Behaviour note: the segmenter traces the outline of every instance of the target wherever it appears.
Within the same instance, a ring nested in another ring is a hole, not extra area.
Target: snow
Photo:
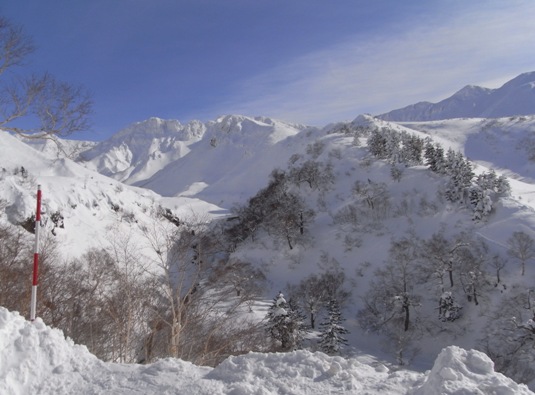
[[[255,118],[233,115],[221,117],[214,121],[203,123],[193,121],[185,125],[169,120],[150,119],[130,126],[108,140],[100,143],[89,151],[85,152],[80,156],[89,160],[83,164],[89,168],[126,183],[150,189],[163,196],[195,196],[213,204],[230,206],[238,201],[243,201],[263,186],[275,163],[284,164],[304,140],[300,132],[317,131],[315,129],[262,117]],[[250,169],[256,170],[252,176]]]
[[[33,322],[27,321],[17,313],[0,308],[0,393],[7,395],[111,394],[242,395],[258,394],[265,395],[290,394],[296,395],[355,394],[412,394],[416,395],[481,394],[510,395],[533,394],[523,385],[519,385],[502,375],[493,371],[493,364],[484,354],[473,350],[467,351],[454,346],[446,348],[439,356],[432,370],[426,374],[405,370],[391,369],[367,356],[352,358],[331,357],[319,352],[299,351],[284,353],[252,353],[228,358],[215,368],[201,367],[176,359],[164,359],[148,365],[106,363],[99,360],[87,351],[86,346],[76,345],[65,337],[61,331],[48,327],[38,318]]]
[[[465,350],[455,346],[450,346],[442,351],[437,358],[432,369],[428,374],[422,386],[413,392],[414,395],[442,395],[446,394],[467,395],[477,394],[512,395],[527,394],[532,393],[524,386],[512,382],[504,376],[494,372],[494,363],[484,354],[474,350]]]
[[[43,227],[47,236],[54,226],[48,219],[50,214],[59,211],[64,218],[65,229],[55,229],[56,238],[62,246],[62,253],[64,257],[78,256],[92,247],[104,247],[109,245],[109,240],[120,234],[133,236],[139,246],[147,243],[141,235],[141,225],[151,226],[156,219],[156,213],[160,206],[169,209],[178,217],[183,219],[206,216],[211,219],[228,213],[218,206],[203,201],[195,197],[163,197],[150,190],[129,186],[86,168],[68,158],[57,158],[54,152],[50,157],[46,151],[38,152],[15,137],[0,131],[0,203],[6,202],[7,219],[13,224],[18,224],[35,213],[35,196],[38,184],[41,185],[43,196],[42,209],[44,213]],[[22,166],[29,175],[22,177],[19,173]]]
[[[506,239],[519,229],[535,237],[535,166],[532,155],[535,115],[495,119],[477,118],[422,122],[392,123],[366,115],[359,116],[351,123],[355,126],[386,127],[426,137],[462,153],[474,161],[476,174],[492,168],[510,178],[512,196],[499,200],[488,219],[473,222],[470,213],[437,197],[444,178],[419,165],[403,169],[402,182],[393,182],[389,164],[371,159],[366,149],[353,145],[353,136],[331,132],[340,123],[321,130],[266,118],[231,115],[206,123],[196,121],[183,125],[177,121],[154,118],[131,125],[104,143],[64,144],[72,153],[87,147],[91,149],[75,161],[54,149],[54,145],[25,144],[6,133],[0,132],[0,222],[16,224],[34,213],[36,184],[42,184],[44,217],[60,209],[66,228],[54,230],[64,258],[79,254],[92,247],[103,247],[119,236],[130,238],[135,245],[145,247],[140,227],[154,225],[154,213],[160,208],[169,208],[178,218],[198,217],[207,220],[228,214],[233,205],[243,203],[265,185],[273,168],[287,169],[290,158],[297,153],[297,164],[309,159],[331,164],[336,178],[329,192],[312,191],[305,185],[299,187],[316,214],[307,243],[290,250],[272,238],[260,236],[258,244],[245,242],[233,254],[232,258],[252,263],[264,272],[271,288],[255,304],[254,318],[261,321],[275,292],[300,281],[308,275],[328,270],[343,270],[353,294],[344,312],[344,326],[350,330],[345,357],[331,357],[318,352],[300,351],[283,354],[249,354],[229,358],[215,368],[198,367],[184,361],[165,359],[150,365],[119,365],[99,361],[82,346],[75,346],[58,331],[48,328],[39,320],[30,325],[14,313],[0,311],[0,393],[89,393],[257,394],[402,393],[426,394],[529,393],[526,389],[495,373],[489,358],[474,349],[493,309],[516,288],[530,287],[535,277],[533,262],[529,262],[526,277],[520,277],[517,263],[512,260],[501,274],[506,287],[493,288],[479,306],[463,302],[464,320],[441,325],[442,331],[418,341],[419,354],[408,363],[420,372],[405,370],[391,364],[393,360],[380,337],[364,332],[355,318],[376,271],[385,266],[391,241],[410,235],[424,239],[442,230],[448,236],[465,232],[486,240],[492,253],[506,254]],[[392,199],[391,214],[381,224],[335,224],[336,213],[357,201],[353,189],[356,181],[387,184]],[[26,178],[16,173],[23,166],[30,175]],[[316,142],[321,150],[308,150]],[[50,234],[50,220],[43,234]],[[437,315],[435,310],[426,312],[429,317]]]
[[[379,118],[392,121],[426,121],[466,117],[475,118],[494,118],[533,114],[533,110],[535,103],[535,89],[533,88],[535,79],[535,72],[526,72],[505,83],[501,88],[491,89],[468,85],[451,96],[437,103],[421,102],[398,109],[379,115]]]

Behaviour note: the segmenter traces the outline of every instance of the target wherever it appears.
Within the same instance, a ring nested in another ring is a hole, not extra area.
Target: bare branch
[[[33,52],[35,48],[30,38],[23,33],[22,28],[11,24],[7,19],[0,17],[0,75],[13,66],[21,66],[26,56]]]
[[[73,133],[89,129],[89,123],[88,118],[92,111],[92,101],[88,92],[83,88],[59,81],[50,75],[46,73],[42,75],[34,75],[24,78],[16,78],[0,81],[0,128],[6,131],[18,134],[27,138],[45,138],[51,136],[65,137]],[[0,76],[15,66],[22,66],[24,60],[34,49],[31,39],[25,36],[21,28],[13,25],[6,19],[0,17]]]

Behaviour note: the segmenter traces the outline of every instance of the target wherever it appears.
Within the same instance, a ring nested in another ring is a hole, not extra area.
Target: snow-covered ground
[[[76,345],[64,337],[61,331],[47,327],[40,319],[30,323],[19,315],[0,307],[0,393],[6,395],[119,394],[232,395],[271,395],[290,394],[294,395],[363,394],[465,395],[478,394],[509,395],[533,394],[523,385],[519,385],[493,370],[493,364],[485,354],[477,351],[467,351],[454,346],[444,349],[437,359],[432,370],[424,374],[405,370],[393,369],[369,356],[348,359],[328,356],[320,352],[298,351],[287,353],[253,353],[229,358],[215,368],[200,367],[177,359],[164,359],[148,365],[129,365],[102,362],[88,352],[84,346]]]

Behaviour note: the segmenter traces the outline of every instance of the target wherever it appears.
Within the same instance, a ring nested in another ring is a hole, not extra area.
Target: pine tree
[[[291,349],[295,350],[297,349],[301,349],[304,340],[309,330],[306,324],[306,317],[305,315],[298,306],[293,299],[289,299],[288,321],[288,325],[290,337],[290,341]]]
[[[268,331],[271,338],[276,342],[280,343],[280,349],[284,351],[299,349],[306,333],[306,329],[304,323],[304,318],[294,306],[286,301],[282,292],[279,292],[268,312],[267,316],[268,320]]]
[[[378,129],[374,129],[368,138],[367,143],[369,151],[375,156],[380,159],[383,159],[387,157],[387,141],[383,133]]]
[[[350,332],[341,325],[342,321],[339,305],[337,301],[333,299],[329,302],[328,309],[328,318],[324,322],[320,324],[321,330],[321,334],[319,344],[321,350],[328,354],[335,354],[339,353],[343,346],[348,345],[347,340],[342,336]]]

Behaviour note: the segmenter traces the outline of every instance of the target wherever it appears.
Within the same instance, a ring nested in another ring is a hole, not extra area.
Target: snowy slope
[[[462,152],[473,161],[498,169],[502,169],[508,177],[520,180],[524,180],[530,183],[535,183],[535,162],[533,161],[535,152],[535,115],[526,116],[490,119],[481,118],[463,119],[458,119],[424,122],[412,122],[401,123],[403,126],[426,133],[438,141],[449,142],[444,144]]]
[[[63,158],[68,158],[74,160],[78,157],[80,153],[89,150],[97,144],[96,142],[64,139],[60,138],[38,139],[39,140],[24,138],[16,135],[17,138],[29,145],[36,150],[44,153],[47,157],[56,159]]]
[[[305,351],[277,354],[265,354],[253,353],[228,359],[215,368],[198,367],[190,363],[175,359],[165,359],[149,365],[125,365],[102,362],[88,352],[84,346],[76,345],[65,339],[62,332],[48,327],[39,318],[32,324],[17,314],[0,307],[0,393],[8,395],[39,394],[43,395],[82,394],[179,394],[183,395],[268,394],[322,395],[340,393],[369,394],[409,394],[422,395],[475,394],[516,395],[533,394],[523,385],[519,385],[502,375],[494,372],[492,363],[483,353],[451,347],[442,352],[431,371],[426,374],[390,369],[385,365],[366,356],[355,359],[346,359]]]
[[[37,185],[40,184],[42,188],[45,236],[49,236],[53,230],[57,236],[53,238],[61,244],[62,253],[65,257],[79,255],[91,247],[105,247],[112,235],[125,234],[140,235],[140,224],[149,224],[160,220],[156,214],[160,206],[172,210],[175,215],[185,218],[195,213],[203,214],[213,212],[221,212],[220,208],[194,198],[164,198],[149,190],[128,186],[88,169],[66,158],[58,159],[54,152],[50,153],[37,151],[18,139],[4,132],[0,132],[0,202],[5,202],[0,213],[0,222],[8,221],[13,224],[19,224],[35,213],[35,198]],[[58,211],[64,218],[64,228],[55,228],[50,220],[50,215]]]
[[[193,121],[184,126],[178,120],[164,120],[157,118],[151,118],[145,121],[135,123],[113,135],[110,139],[99,143],[90,149],[80,154],[79,160],[89,168],[118,180],[131,184],[148,178],[168,164],[186,155],[189,151],[189,145],[199,140],[205,132],[205,125],[197,121]]]
[[[530,115],[535,113],[535,72],[528,72],[518,76],[496,89],[491,89],[470,85],[463,88],[451,96],[437,103],[421,102],[377,116],[385,120],[402,122],[417,121],[426,121],[466,117],[477,118],[495,118],[522,115]]]
[[[316,160],[326,162],[331,160],[336,178],[331,191],[322,195],[302,186],[303,194],[307,196],[307,201],[316,211],[316,217],[310,227],[309,243],[289,251],[282,243],[273,243],[266,240],[258,243],[246,243],[235,253],[240,259],[257,263],[263,267],[274,284],[273,293],[288,283],[297,283],[307,275],[328,270],[343,270],[349,278],[353,295],[347,314],[353,345],[368,352],[381,348],[366,333],[359,331],[355,312],[363,306],[363,298],[377,269],[382,267],[388,260],[388,249],[392,240],[398,240],[404,237],[427,239],[433,234],[445,230],[448,235],[463,231],[482,237],[488,241],[492,251],[506,255],[505,241],[515,230],[523,229],[535,238],[535,203],[531,198],[535,193],[535,185],[522,181],[512,182],[513,197],[503,200],[496,208],[496,212],[485,222],[473,222],[469,212],[437,197],[446,180],[422,166],[405,169],[400,182],[393,182],[388,164],[382,161],[370,161],[367,148],[354,146],[351,137],[336,133],[327,135],[319,139],[325,146],[323,152]],[[388,185],[390,204],[384,222],[353,225],[349,219],[339,218],[340,213],[357,200],[352,189],[357,179],[365,184],[369,181]],[[487,324],[486,319],[480,321],[468,319],[462,323],[468,329],[462,339],[444,333],[421,344],[423,350],[419,356],[424,365],[437,355],[441,348],[448,344],[459,344],[465,347],[474,347],[481,333],[481,327]],[[440,137],[456,148],[462,148],[465,141],[465,132],[461,130],[457,139],[447,135],[447,126]],[[354,124],[383,127],[390,126],[387,122],[364,116],[356,119]],[[512,264],[506,270],[509,274],[507,283],[530,282],[534,274],[523,280],[516,277],[517,273]],[[393,129],[408,130],[405,126],[390,124]],[[502,294],[497,289],[490,297],[499,299]],[[471,305],[467,304],[464,309],[479,313]],[[413,131],[424,138],[426,133]],[[478,171],[489,170],[480,165]],[[323,208],[317,204],[321,199]],[[435,314],[431,309],[427,314]]]
[[[275,163],[285,164],[288,158],[304,142],[291,140],[292,136],[315,129],[261,117],[253,118],[238,116],[226,116],[203,124],[195,120],[183,126],[177,121],[169,120],[165,121],[154,118],[133,125],[81,155],[87,162],[82,164],[101,173],[130,184],[150,189],[164,196],[195,196],[216,204],[231,204],[237,201],[242,201],[256,192],[265,182]],[[247,176],[252,170],[256,173],[254,177]],[[245,177],[249,182],[241,182]]]

